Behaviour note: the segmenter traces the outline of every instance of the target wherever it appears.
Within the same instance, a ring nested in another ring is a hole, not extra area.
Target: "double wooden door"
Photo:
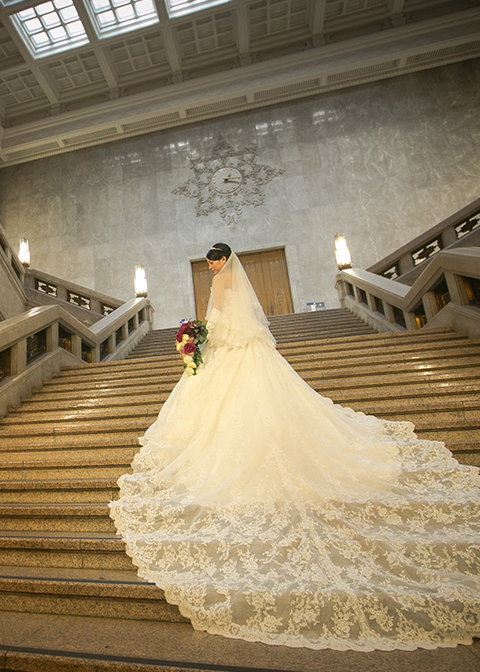
[[[260,251],[241,253],[238,256],[243,265],[266,315],[279,315],[293,313],[293,307],[284,248],[273,248]],[[204,320],[210,293],[212,274],[208,269],[207,262],[203,259],[191,261],[195,296],[196,318]]]

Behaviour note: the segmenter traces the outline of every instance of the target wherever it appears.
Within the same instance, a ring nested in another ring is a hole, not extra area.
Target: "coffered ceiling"
[[[33,0],[0,0],[0,167],[162,129],[338,89],[480,56],[480,0],[49,0],[37,3]]]

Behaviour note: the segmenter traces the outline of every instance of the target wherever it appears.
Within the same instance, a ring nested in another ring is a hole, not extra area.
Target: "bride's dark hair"
[[[232,250],[227,244],[223,243],[217,243],[209,249],[206,255],[206,258],[212,261],[220,260],[221,258],[226,257],[227,260],[231,254]]]

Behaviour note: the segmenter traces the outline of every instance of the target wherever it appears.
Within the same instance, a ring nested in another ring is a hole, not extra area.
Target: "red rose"
[[[196,350],[196,347],[192,339],[185,344],[183,349],[185,355],[190,355],[190,356],[194,354]]]

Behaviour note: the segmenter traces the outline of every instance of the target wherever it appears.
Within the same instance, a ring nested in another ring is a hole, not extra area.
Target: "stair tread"
[[[108,475],[127,472],[141,436],[157,415],[160,407],[181,376],[181,363],[172,346],[176,328],[151,332],[125,361],[66,367],[0,424],[0,453],[3,459],[0,471],[0,545],[4,567],[0,566],[0,594],[8,598],[10,607],[22,611],[49,609],[59,620],[63,609],[85,614],[95,599],[109,600],[116,624],[123,623],[116,610],[126,619],[157,619],[148,623],[158,628],[162,619],[172,619],[168,626],[190,633],[189,624],[178,624],[179,614],[162,616],[157,605],[146,617],[136,602],[162,603],[163,594],[151,584],[138,578],[109,517],[108,503],[118,492],[117,479]],[[419,437],[445,440],[458,458],[474,465],[480,458],[480,344],[447,328],[379,335],[343,308],[330,311],[272,318],[271,323],[280,351],[313,388],[343,406],[399,421],[413,419]],[[95,617],[103,617],[102,625],[108,621],[97,604]],[[118,606],[123,599],[128,607]]]

